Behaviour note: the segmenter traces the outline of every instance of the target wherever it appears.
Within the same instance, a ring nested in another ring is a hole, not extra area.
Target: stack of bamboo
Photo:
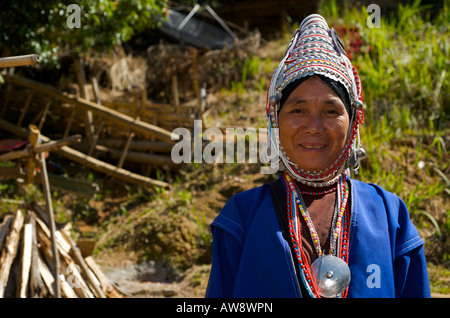
[[[55,234],[59,264],[59,275],[55,278],[54,258],[50,230],[48,224],[48,218],[38,205],[34,205],[34,211],[28,210],[25,215],[20,209],[15,214],[5,216],[0,226],[0,297],[9,298],[37,298],[52,297],[75,298],[123,298],[128,296],[119,290],[115,284],[109,281],[91,256],[82,255],[81,251],[64,228],[55,230]]]

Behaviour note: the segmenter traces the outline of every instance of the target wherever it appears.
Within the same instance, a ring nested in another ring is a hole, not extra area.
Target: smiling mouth
[[[300,144],[299,146],[305,149],[310,150],[320,150],[325,148],[326,147],[328,146],[324,145],[310,145]]]

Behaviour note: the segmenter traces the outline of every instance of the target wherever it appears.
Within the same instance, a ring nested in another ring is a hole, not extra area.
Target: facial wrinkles
[[[281,142],[287,152],[289,157],[300,167],[306,169],[317,170],[323,169],[332,164],[335,159],[339,156],[345,144],[349,122],[348,115],[343,104],[330,87],[317,78],[312,78],[303,83],[291,94],[280,112],[280,136]],[[323,151],[311,151],[318,150],[323,147]]]

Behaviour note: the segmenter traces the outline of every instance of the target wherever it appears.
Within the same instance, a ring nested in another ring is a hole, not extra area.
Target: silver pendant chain
[[[340,212],[342,191],[340,186],[344,184],[343,178],[341,174],[337,187],[337,192],[336,201],[334,209],[330,232],[330,254],[334,256],[338,256],[338,239],[336,239],[335,233],[338,216],[339,210]],[[320,257],[323,253],[320,242],[319,236],[317,231],[315,228],[309,213],[308,212],[302,195],[296,183],[294,181],[296,191],[295,195],[299,200],[300,204],[304,207],[304,212],[302,213],[306,223],[309,230],[312,241],[318,256]],[[316,239],[317,243],[315,244]]]

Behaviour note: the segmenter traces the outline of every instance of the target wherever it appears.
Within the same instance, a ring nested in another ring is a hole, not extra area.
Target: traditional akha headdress
[[[359,167],[359,158],[364,155],[364,150],[360,147],[359,130],[359,124],[364,122],[362,87],[358,73],[348,58],[343,45],[334,28],[329,29],[327,22],[323,17],[317,14],[313,14],[305,18],[294,34],[288,46],[287,52],[274,72],[268,91],[266,111],[267,116],[270,141],[269,147],[273,147],[278,154],[284,166],[292,177],[298,181],[309,185],[318,187],[331,185],[336,182],[344,170],[350,168],[356,171]],[[308,77],[314,75],[320,75],[336,81],[344,86],[350,99],[351,109],[349,115],[351,119],[346,145],[337,160],[329,167],[322,171],[314,172],[302,170],[293,162],[289,159],[280,142],[278,131],[278,112],[281,106],[280,102],[284,89],[291,83],[301,78]]]

